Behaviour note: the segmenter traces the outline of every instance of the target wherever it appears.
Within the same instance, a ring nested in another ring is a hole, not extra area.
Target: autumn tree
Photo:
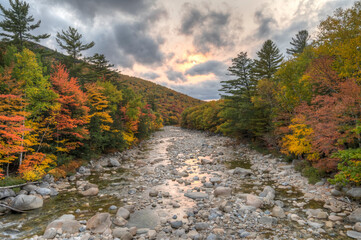
[[[303,52],[303,51],[307,46],[310,38],[309,34],[307,30],[301,30],[296,34],[295,38],[292,38],[292,40],[290,43],[292,46],[292,48],[287,49],[287,53],[291,55],[299,54]]]
[[[10,41],[17,45],[22,49],[25,41],[29,40],[33,40],[37,42],[41,39],[45,39],[51,36],[49,34],[33,35],[30,32],[40,27],[41,22],[40,20],[33,25],[34,20],[33,16],[29,16],[29,8],[30,8],[29,4],[24,1],[16,0],[9,0],[11,8],[6,10],[3,5],[0,4],[0,8],[2,15],[4,19],[0,22],[0,26],[4,32],[0,34],[0,36],[3,36],[5,41]]]
[[[87,95],[80,89],[76,78],[69,78],[69,74],[63,65],[56,65],[50,79],[52,83],[54,91],[59,95],[57,101],[60,105],[60,108],[56,115],[55,120],[56,122],[54,136],[56,140],[56,148],[58,152],[69,152],[84,144],[81,141],[88,137],[88,131],[85,126],[88,122],[88,115],[89,109],[86,105],[87,101]]]

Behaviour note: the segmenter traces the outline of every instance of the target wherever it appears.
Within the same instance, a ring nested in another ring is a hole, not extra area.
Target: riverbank
[[[57,197],[45,200],[43,208],[28,213],[7,215],[0,220],[3,224],[11,226],[1,231],[10,233],[6,237],[34,239],[72,239],[76,240],[101,239],[238,239],[244,238],[253,239],[353,239],[346,236],[356,236],[360,234],[359,224],[355,223],[361,220],[360,204],[355,201],[350,201],[343,195],[335,196],[334,187],[325,182],[310,186],[305,178],[295,171],[291,165],[269,155],[264,155],[252,150],[246,145],[236,145],[232,139],[174,127],[165,127],[163,131],[156,132],[153,136],[138,147],[117,155],[103,157],[98,161],[80,169],[76,175],[56,184],[65,186]],[[19,218],[23,220],[20,227],[14,227]],[[11,233],[10,229],[17,229],[19,234]],[[28,221],[35,221],[30,226]]]

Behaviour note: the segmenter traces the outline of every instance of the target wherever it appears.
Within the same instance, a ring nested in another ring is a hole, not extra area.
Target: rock
[[[189,192],[191,193],[186,193],[183,195],[194,200],[205,199],[206,199],[210,196],[206,193],[200,192]]]
[[[155,229],[156,226],[160,224],[160,219],[156,211],[151,210],[147,209],[143,209],[145,210],[136,211],[133,213],[131,215],[128,221],[128,227],[136,227],[140,229],[142,228]]]
[[[215,197],[222,196],[226,196],[224,197],[231,196],[232,192],[232,189],[228,187],[217,187],[214,191],[214,195]]]
[[[236,175],[241,175],[243,177],[251,176],[253,174],[251,170],[237,167],[233,170],[233,174]]]
[[[56,229],[56,231],[62,230],[61,231],[62,233],[66,233],[73,234],[78,233],[80,228],[82,225],[77,221],[76,221],[74,216],[72,215],[63,215],[63,216],[54,221],[49,224],[48,225],[45,231],[46,234],[48,230],[51,232],[49,229]]]
[[[170,223],[171,227],[177,229],[183,226],[183,222],[181,221],[173,221],[171,222]]]
[[[53,228],[50,228],[46,230],[43,236],[43,238],[48,239],[54,239],[57,233],[57,229]]]
[[[220,184],[222,181],[222,179],[218,177],[213,177],[208,180],[213,184]]]
[[[325,224],[313,222],[311,221],[307,221],[307,224],[312,227],[316,229],[322,228],[321,227]]]
[[[0,200],[6,198],[10,197],[14,197],[16,196],[15,192],[11,189],[3,189],[1,190],[0,191]]]
[[[262,207],[263,203],[261,199],[260,199],[256,196],[251,194],[247,194],[246,200],[246,204],[250,206],[252,206],[258,208]]]
[[[130,215],[130,212],[126,209],[124,207],[120,207],[122,208],[119,208],[116,214],[117,217],[122,217],[124,219],[129,219]]]
[[[157,197],[159,192],[156,190],[152,189],[151,191],[150,189],[149,196],[152,197]]]
[[[108,166],[111,167],[119,167],[120,165],[119,161],[115,158],[113,157],[109,159],[109,161]]]
[[[266,225],[272,225],[278,222],[277,221],[275,218],[266,216],[264,216],[259,219],[259,223]]]
[[[157,233],[155,230],[149,230],[148,233],[148,238],[151,240],[152,240],[156,239]]]
[[[263,198],[263,203],[269,205],[274,205],[274,201],[273,201],[275,197],[275,191],[272,187],[268,186],[266,186],[263,191],[258,195]]]
[[[113,220],[113,223],[117,226],[123,227],[123,226],[127,225],[128,221],[123,218],[124,217],[117,216],[119,217],[115,217]]]
[[[48,188],[38,188],[34,191],[43,196],[48,195],[52,194],[51,193],[51,190]]]
[[[330,215],[328,218],[329,220],[334,221],[341,221],[344,219],[342,217],[334,215]]]
[[[195,228],[198,232],[199,231],[205,230],[209,228],[209,224],[205,222],[199,222],[195,224]]]
[[[274,208],[272,210],[272,216],[279,218],[285,218],[286,216],[283,209],[282,208],[278,206],[274,206]]]
[[[212,233],[208,235],[206,239],[207,240],[215,240],[222,239],[220,238],[216,235]]]
[[[354,223],[359,222],[361,222],[361,208],[359,208],[357,209],[350,214],[348,218],[349,218],[349,221]]]
[[[355,224],[353,228],[355,231],[361,232],[361,222],[359,222]]]
[[[127,228],[115,228],[113,231],[113,236],[117,238],[120,238],[122,240],[131,240],[133,239],[133,235],[129,232]]]
[[[84,191],[80,191],[80,193],[84,196],[95,196],[99,193],[99,189],[96,187],[92,187]]]
[[[361,232],[358,232],[349,230],[349,231],[346,232],[347,236],[351,238],[360,240],[361,238]]]
[[[16,196],[12,203],[12,207],[19,210],[25,210],[23,211],[30,210],[41,208],[43,205],[43,199],[40,197],[32,195],[19,195],[17,196]]]
[[[93,233],[104,233],[111,225],[110,214],[108,213],[98,213],[87,221],[87,229],[88,229]]]
[[[327,219],[328,217],[328,216],[327,212],[322,211],[322,209],[308,209],[306,212],[306,214],[310,217],[314,217],[318,219]]]
[[[346,192],[346,195],[350,197],[359,200],[357,199],[361,199],[361,187],[357,187],[359,188],[352,188]]]
[[[28,184],[24,186],[23,185],[22,189],[28,192],[35,191],[37,191],[35,190],[39,187],[37,186],[32,184]]]
[[[331,195],[334,196],[340,196],[343,194],[341,192],[335,189],[331,190]]]

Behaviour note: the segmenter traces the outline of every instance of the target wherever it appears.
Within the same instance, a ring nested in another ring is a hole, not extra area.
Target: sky
[[[66,29],[70,26],[75,27],[83,36],[83,40],[86,44],[94,40],[95,46],[91,49],[84,52],[84,56],[90,56],[96,53],[104,54],[109,61],[123,74],[139,77],[162,85],[202,100],[219,99],[219,91],[222,81],[233,78],[227,75],[227,68],[240,51],[247,52],[249,57],[256,58],[256,53],[267,39],[272,39],[286,56],[286,49],[290,47],[289,43],[298,31],[307,29],[313,38],[317,37],[317,25],[339,7],[345,8],[353,5],[354,0],[194,0],[85,0],[26,0],[30,5],[30,14],[37,20],[42,20],[41,26],[34,33],[51,33],[51,38],[40,41],[43,45],[62,52],[55,39],[56,33]],[[0,0],[5,9],[9,7],[8,0]]]

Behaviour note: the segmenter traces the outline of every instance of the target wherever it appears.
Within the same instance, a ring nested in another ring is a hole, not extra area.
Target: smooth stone
[[[70,215],[63,215],[62,217],[56,220],[55,220],[49,224],[48,225],[45,231],[46,232],[51,228],[56,229],[56,231],[62,230],[60,231],[63,233],[65,233],[74,234],[79,232],[80,227],[82,227],[82,225],[77,221],[71,218]]]
[[[216,197],[220,197],[218,196],[224,197],[231,196],[232,192],[232,189],[228,187],[217,187],[214,191],[214,196]]]
[[[130,215],[130,212],[126,209],[124,207],[120,207],[122,208],[119,208],[116,214],[117,217],[122,217],[124,219],[129,219]]]
[[[209,228],[209,224],[204,222],[199,222],[195,224],[195,228],[198,232],[199,231],[205,230]]]
[[[191,193],[186,193],[183,195],[194,200],[205,199],[209,197],[210,196],[206,193],[200,192],[189,192]]]
[[[50,228],[46,230],[43,236],[43,238],[48,239],[53,239],[55,238],[57,233],[57,229],[53,228]]]
[[[353,228],[355,231],[361,232],[361,222],[359,222],[355,224]]]
[[[38,188],[34,191],[43,196],[48,195],[52,194],[51,193],[51,190],[48,188]]]
[[[171,222],[170,223],[171,227],[177,229],[183,226],[183,222],[181,221],[173,221]]]
[[[256,196],[251,194],[247,194],[246,199],[246,205],[252,206],[258,208],[262,207],[263,203],[263,202],[260,198]]]
[[[1,190],[0,191],[0,200],[6,198],[10,197],[14,197],[16,196],[15,192],[11,189],[3,189]]]
[[[307,221],[307,224],[312,227],[318,229],[320,228],[325,224],[313,222],[311,221]]]
[[[156,239],[157,233],[155,230],[149,230],[148,233],[148,238],[151,240],[152,240]]]
[[[361,199],[361,187],[357,187],[359,188],[352,188],[346,192],[346,195],[352,198],[357,199]]]
[[[110,214],[108,213],[98,213],[88,220],[87,225],[87,229],[88,229],[93,233],[103,233],[108,229],[109,229],[112,223],[110,218]]]
[[[99,189],[96,187],[92,187],[84,191],[80,191],[80,193],[84,196],[95,196],[99,193]]]
[[[133,235],[129,232],[127,228],[115,228],[112,233],[114,237],[119,238],[122,240],[131,240],[133,239]]]
[[[43,199],[40,197],[32,195],[19,195],[17,196],[16,196],[12,203],[12,207],[19,210],[24,210],[22,211],[37,209],[42,207],[43,205]]]
[[[118,216],[119,217],[115,217],[113,220],[113,224],[117,226],[123,227],[123,226],[127,225],[128,221],[126,220],[122,217]]]
[[[272,216],[279,218],[285,218],[286,216],[283,209],[282,208],[278,206],[274,206],[274,208],[272,210]]]
[[[357,222],[361,222],[361,208],[359,208],[355,210],[349,215],[348,219],[349,217],[350,222],[356,223]]]
[[[353,231],[350,230],[346,232],[347,236],[352,238],[360,240],[361,238],[361,232]]]
[[[157,197],[159,192],[156,190],[152,190],[149,192],[149,196],[152,197]]]
[[[158,215],[155,211],[147,209],[142,210],[136,211],[135,212],[131,214],[130,219],[129,217],[127,226],[130,227],[136,227],[139,229],[143,228],[154,229],[160,223],[160,219]]]
[[[113,157],[109,159],[109,167],[119,167],[120,165],[119,161],[115,158]]]

